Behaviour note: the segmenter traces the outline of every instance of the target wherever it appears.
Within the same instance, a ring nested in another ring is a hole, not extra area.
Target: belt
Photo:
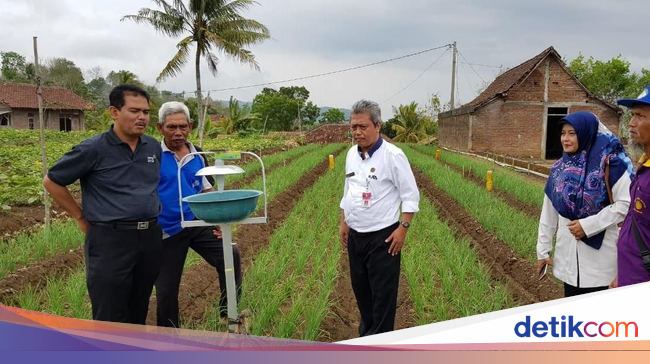
[[[88,222],[92,225],[103,226],[111,227],[115,229],[126,230],[146,230],[153,227],[157,225],[157,219],[153,219],[146,221],[119,221],[97,222]]]

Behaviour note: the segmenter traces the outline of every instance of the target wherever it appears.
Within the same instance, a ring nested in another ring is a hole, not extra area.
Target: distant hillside
[[[341,108],[337,108],[345,114],[345,120],[349,120],[350,118],[351,110],[349,109]],[[321,115],[333,107],[325,106],[323,107],[321,107],[320,111]]]

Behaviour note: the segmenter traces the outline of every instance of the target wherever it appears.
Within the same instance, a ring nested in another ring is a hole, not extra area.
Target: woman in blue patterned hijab
[[[606,288],[616,270],[616,240],[618,236],[618,223],[622,221],[629,205],[629,184],[634,172],[633,166],[620,141],[591,113],[582,111],[567,115],[560,123],[562,144],[564,152],[562,158],[553,165],[545,189],[545,201],[540,222],[538,242],[538,271],[544,263],[554,265],[554,275],[565,282],[565,295],[569,296]],[[557,236],[554,261],[549,258],[552,245],[552,237],[556,232]],[[604,179],[607,174],[613,202]],[[603,269],[608,274],[601,274]]]

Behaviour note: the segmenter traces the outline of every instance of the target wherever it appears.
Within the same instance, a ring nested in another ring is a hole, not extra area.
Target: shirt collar
[[[376,151],[380,148],[383,143],[383,139],[380,134],[378,141],[370,148],[371,149],[367,152],[369,157],[370,159]],[[358,146],[358,152],[361,158],[365,160],[365,156],[360,146]]]
[[[109,142],[113,145],[127,144],[125,142],[120,139],[117,135],[114,130],[114,125],[111,125],[108,130],[107,133],[107,137]],[[140,137],[138,137],[138,143],[141,144],[147,144],[147,141]]]
[[[164,137],[161,141],[161,145],[162,151],[163,153],[167,152],[174,153],[171,149],[169,149],[164,140]],[[196,149],[191,142],[187,141],[186,140],[186,145],[188,146],[190,153],[196,153],[197,151]]]
[[[650,167],[650,158],[647,157],[645,153],[644,152],[639,161],[637,162],[645,167]]]

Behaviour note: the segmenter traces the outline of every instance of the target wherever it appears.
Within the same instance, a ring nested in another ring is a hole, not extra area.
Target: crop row
[[[77,269],[73,270],[68,278],[56,277],[48,277],[46,289],[38,291],[34,286],[16,294],[15,301],[20,307],[37,311],[78,318],[90,318],[90,308],[85,284],[78,284],[74,281],[85,274],[84,264],[80,263]],[[43,257],[65,248],[77,246],[71,242],[81,242],[83,238],[73,221],[54,222],[50,231],[43,230],[31,235],[22,234],[12,240],[12,246],[21,247],[29,254],[30,247],[48,245],[41,243],[49,237],[61,246],[55,246],[39,256]],[[298,158],[288,165],[279,167],[268,176],[267,183],[269,187],[278,185],[293,184],[304,174],[311,170],[319,163],[326,159],[328,153],[332,153],[342,148],[343,144],[335,144],[308,153]],[[283,190],[278,188],[269,188],[267,192],[270,201]],[[12,251],[6,251],[0,256],[9,266],[11,259]],[[196,254],[188,255],[189,264],[198,262],[201,258]],[[261,176],[248,187],[253,188],[257,185],[261,185]],[[30,261],[38,258],[33,255],[24,260]],[[53,235],[52,231],[63,230]],[[12,270],[15,266],[15,262],[11,269],[7,268],[6,270]],[[56,287],[66,287],[62,289]],[[83,297],[81,302],[79,297]]]
[[[441,152],[441,161],[465,170],[471,173],[485,181],[488,169],[493,171],[493,182],[495,187],[510,194],[520,201],[529,205],[541,208],[543,202],[544,190],[544,184],[541,182],[538,183],[524,177],[508,168],[499,166],[493,163],[484,160],[480,160],[443,150]],[[435,155],[435,149],[431,147],[414,144],[412,148],[431,156]]]
[[[512,298],[503,285],[493,286],[489,272],[478,260],[477,256],[466,239],[456,239],[448,226],[440,220],[437,212],[428,199],[422,197],[420,201],[420,211],[416,214],[408,235],[403,256],[403,263],[416,314],[416,323],[420,325],[504,309],[512,306]]]
[[[244,276],[245,288],[240,306],[252,309],[255,314],[251,332],[256,335],[266,335],[278,337],[296,337],[306,340],[316,340],[320,323],[327,312],[328,299],[335,282],[341,249],[337,241],[338,221],[340,214],[337,208],[328,208],[338,204],[343,186],[343,168],[329,172],[308,189],[289,215],[283,225],[276,229],[267,247],[256,256],[254,265]],[[214,322],[219,309],[214,306],[207,316],[206,324]],[[337,157],[337,164],[344,158]],[[213,326],[204,329],[215,330]]]
[[[536,259],[535,250],[537,235],[538,221],[515,209],[488,192],[483,188],[467,181],[462,175],[445,167],[439,162],[407,146],[403,146],[402,148],[412,164],[428,176],[433,182],[437,186],[461,204],[480,223],[489,231],[494,231],[497,237],[511,246],[515,252],[532,262]]]

